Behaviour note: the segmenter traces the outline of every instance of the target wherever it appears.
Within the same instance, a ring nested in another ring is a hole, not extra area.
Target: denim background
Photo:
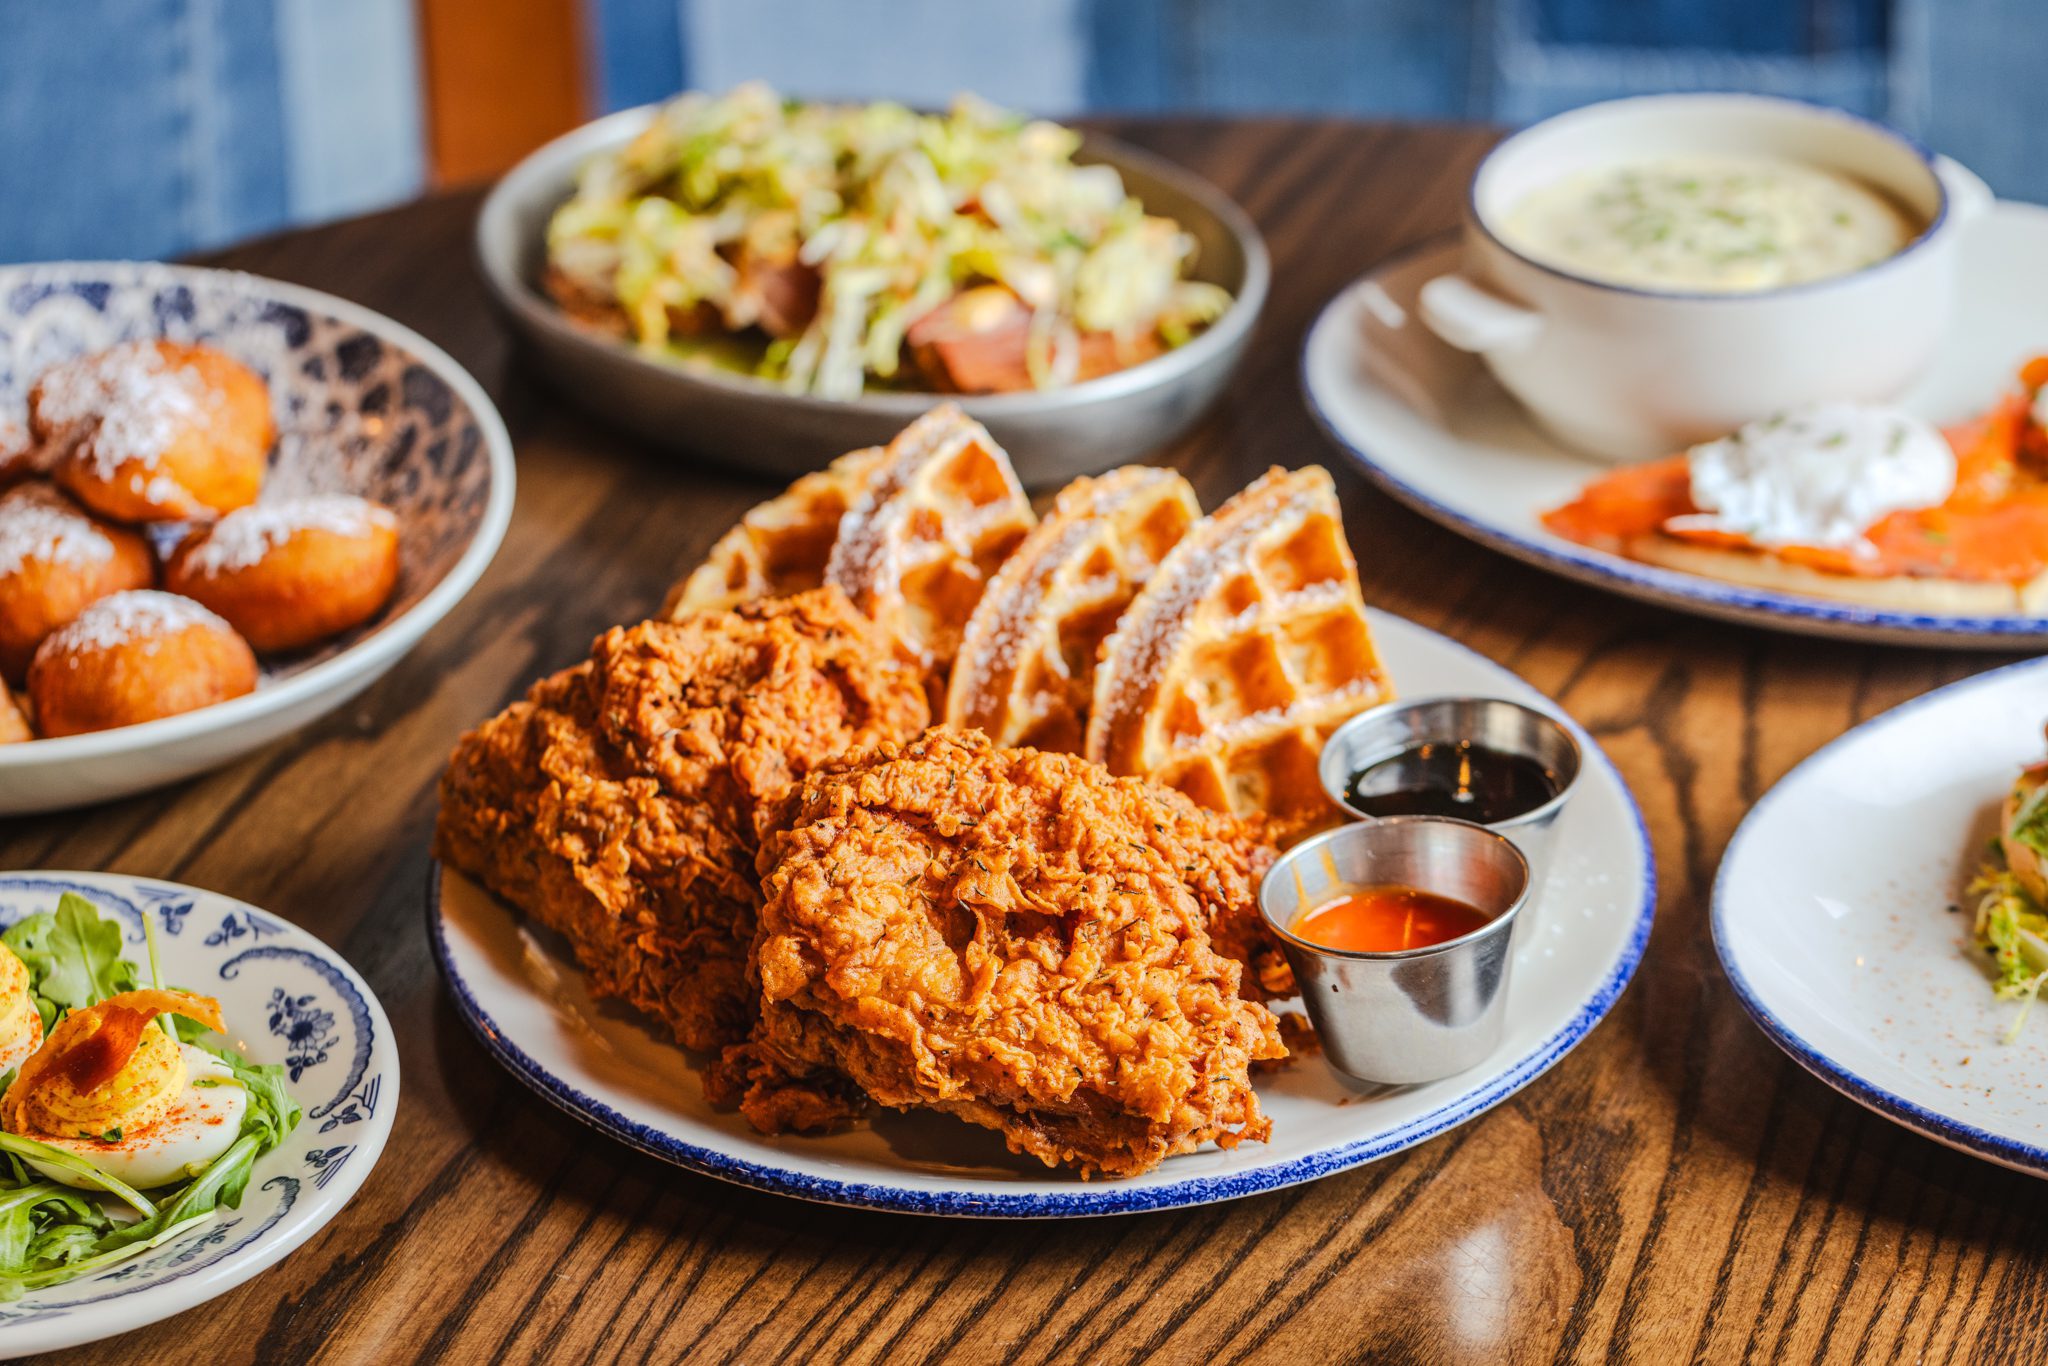
[[[2039,0],[982,0],[585,0],[594,112],[659,98],[689,84],[715,88],[758,74],[793,92],[939,103],[960,88],[1042,111],[1313,112],[1521,123],[1590,100],[1655,90],[1746,89],[1813,98],[1882,117],[1965,161],[2008,197],[2048,199],[2048,161],[2033,130],[2048,122],[2048,39]],[[405,198],[424,183],[415,27],[409,0],[0,0],[0,259],[165,255]]]

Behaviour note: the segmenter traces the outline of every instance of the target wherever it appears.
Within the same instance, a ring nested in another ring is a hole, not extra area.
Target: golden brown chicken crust
[[[776,1128],[807,1073],[822,1068],[851,1077],[874,1101],[897,1108],[935,1108],[1002,1133],[1011,1149],[1094,1176],[1132,1176],[1210,1140],[1228,1146],[1270,1133],[1248,1078],[1249,1064],[1284,1053],[1274,1016],[1239,995],[1240,966],[1211,945],[1209,924],[1233,922],[1256,892],[1252,844],[1226,818],[1141,779],[1117,779],[1079,757],[997,748],[979,733],[938,730],[904,748],[811,776],[790,795],[788,827],[767,838],[761,853],[764,898],[756,949],[763,1013],[752,1043],[727,1055],[753,1071],[741,1108],[762,1128]]]
[[[598,995],[620,997],[664,1022],[686,1047],[709,1051],[745,1038],[756,1013],[745,970],[759,892],[754,866],[763,823],[792,783],[826,761],[917,734],[929,719],[922,683],[835,588],[607,632],[595,642],[590,660],[536,684],[528,696],[460,740],[442,781],[436,850],[443,859],[570,940]]]

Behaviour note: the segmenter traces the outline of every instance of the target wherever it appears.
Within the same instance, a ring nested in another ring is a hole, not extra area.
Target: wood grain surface
[[[614,623],[638,616],[766,486],[652,454],[578,410],[517,361],[472,274],[467,236],[477,197],[463,194],[234,250],[218,261],[357,299],[423,331],[474,371],[501,405],[518,447],[520,490],[510,536],[482,584],[405,662],[343,714],[203,780],[89,812],[0,823],[0,866],[117,870],[213,887],[290,917],[340,948],[372,982],[399,1032],[404,1094],[391,1144],[356,1202],[284,1263],[204,1309],[65,1359],[173,1362],[484,1360],[1521,1361],[1967,1361],[2048,1356],[2048,1186],[1917,1138],[1840,1098],[1785,1059],[1748,1021],[1717,967],[1705,900],[1722,847],[1747,806],[1794,763],[1859,720],[2001,657],[1846,645],[1717,625],[1605,596],[1473,547],[1371,491],[1311,427],[1295,375],[1304,329],[1331,293],[1387,255],[1452,227],[1463,183],[1490,136],[1477,130],[1328,123],[1168,120],[1105,125],[1213,178],[1257,218],[1275,255],[1275,291],[1250,361],[1196,435],[1168,453],[1211,505],[1272,463],[1327,462],[1336,472],[1370,600],[1460,638],[1562,700],[1609,748],[1647,812],[1663,883],[1648,959],[1612,1016],[1554,1070],[1486,1116],[1396,1157],[1314,1184],[1195,1211],[1040,1224],[949,1222],[814,1207],[694,1177],[604,1139],[540,1102],[481,1052],[442,994],[422,929],[434,779],[453,739]]]

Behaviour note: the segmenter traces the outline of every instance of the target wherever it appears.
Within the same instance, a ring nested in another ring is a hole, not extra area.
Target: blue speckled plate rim
[[[1900,635],[1930,647],[1972,642],[2015,649],[2031,638],[2048,639],[2048,616],[1924,614],[1901,612],[1753,589],[1635,562],[1563,541],[1532,536],[1468,516],[1390,471],[1373,453],[1344,434],[1320,401],[1309,376],[1309,353],[1322,329],[1342,325],[1337,310],[1346,306],[1359,286],[1428,253],[1441,251],[1458,240],[1456,231],[1437,235],[1386,258],[1338,292],[1324,307],[1304,336],[1297,367],[1298,381],[1308,409],[1319,428],[1375,484],[1416,511],[1467,538],[1538,567],[1615,592],[1683,610],[1695,611],[1778,630],[1795,631],[1818,624],[1835,633],[1886,643],[1901,643]],[[2048,215],[2041,207],[1999,200],[1998,209],[2024,208]]]
[[[2048,1148],[1988,1132],[1945,1111],[1929,1108],[1870,1081],[1798,1033],[1769,1003],[1742,969],[1728,933],[1731,871],[1746,838],[1771,820],[1771,810],[1806,772],[1827,761],[1837,750],[1874,740],[1880,731],[1931,706],[1943,704],[1975,689],[1999,686],[2011,675],[2048,668],[2048,656],[2002,666],[1934,689],[1875,716],[1826,744],[1795,766],[1757,802],[1737,828],[1721,858],[1711,895],[1710,925],[1716,953],[1740,1003],[1765,1034],[1803,1068],[1840,1093],[1879,1114],[1938,1142],[2028,1174],[2048,1177]]]
[[[322,1209],[281,1230],[266,1228],[242,1257],[229,1257],[133,1287],[132,1292],[109,1295],[81,1308],[120,1305],[125,1313],[112,1327],[90,1315],[63,1314],[0,1326],[0,1356],[10,1357],[77,1347],[143,1328],[198,1308],[273,1268],[330,1225],[356,1198],[378,1164],[391,1136],[403,1090],[399,1057],[389,1017],[369,983],[340,952],[295,921],[222,892],[163,879],[116,872],[36,869],[0,869],[0,885],[12,878],[59,880],[129,889],[138,886],[167,889],[287,925],[308,951],[314,950],[343,973],[368,1008],[374,1037],[383,1041],[372,1053],[383,1060],[378,1075],[390,1090],[379,1102],[384,1119],[375,1118],[355,1139],[359,1161],[349,1160],[317,1194]],[[180,1238],[164,1246],[177,1249],[185,1240]]]
[[[1608,1014],[1639,966],[1650,936],[1657,897],[1656,862],[1642,812],[1620,771],[1596,741],[1574,719],[1560,714],[1584,750],[1615,784],[1632,820],[1644,879],[1640,908],[1612,968],[1570,1021],[1482,1088],[1389,1132],[1258,1170],[1197,1178],[1151,1187],[1076,1182],[1073,1192],[990,1195],[908,1189],[879,1183],[831,1180],[747,1160],[683,1141],[635,1121],[561,1079],[509,1040],[453,966],[441,910],[441,864],[433,860],[428,869],[425,910],[433,954],[463,1019],[488,1052],[530,1088],[567,1113],[641,1151],[696,1172],[750,1188],[840,1206],[955,1217],[1049,1218],[1094,1216],[1173,1209],[1234,1199],[1322,1178],[1396,1153],[1474,1118],[1523,1088],[1579,1043]],[[1536,690],[1511,670],[1459,642],[1411,622],[1403,623],[1457,649],[1485,668]]]

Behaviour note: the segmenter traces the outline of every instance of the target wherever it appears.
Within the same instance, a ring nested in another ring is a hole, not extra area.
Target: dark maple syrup
[[[1347,801],[1357,810],[1369,816],[1423,815],[1452,817],[1489,825],[1521,816],[1552,800],[1560,789],[1555,773],[1530,756],[1505,752],[1467,741],[1428,741],[1354,773],[1347,786]]]

